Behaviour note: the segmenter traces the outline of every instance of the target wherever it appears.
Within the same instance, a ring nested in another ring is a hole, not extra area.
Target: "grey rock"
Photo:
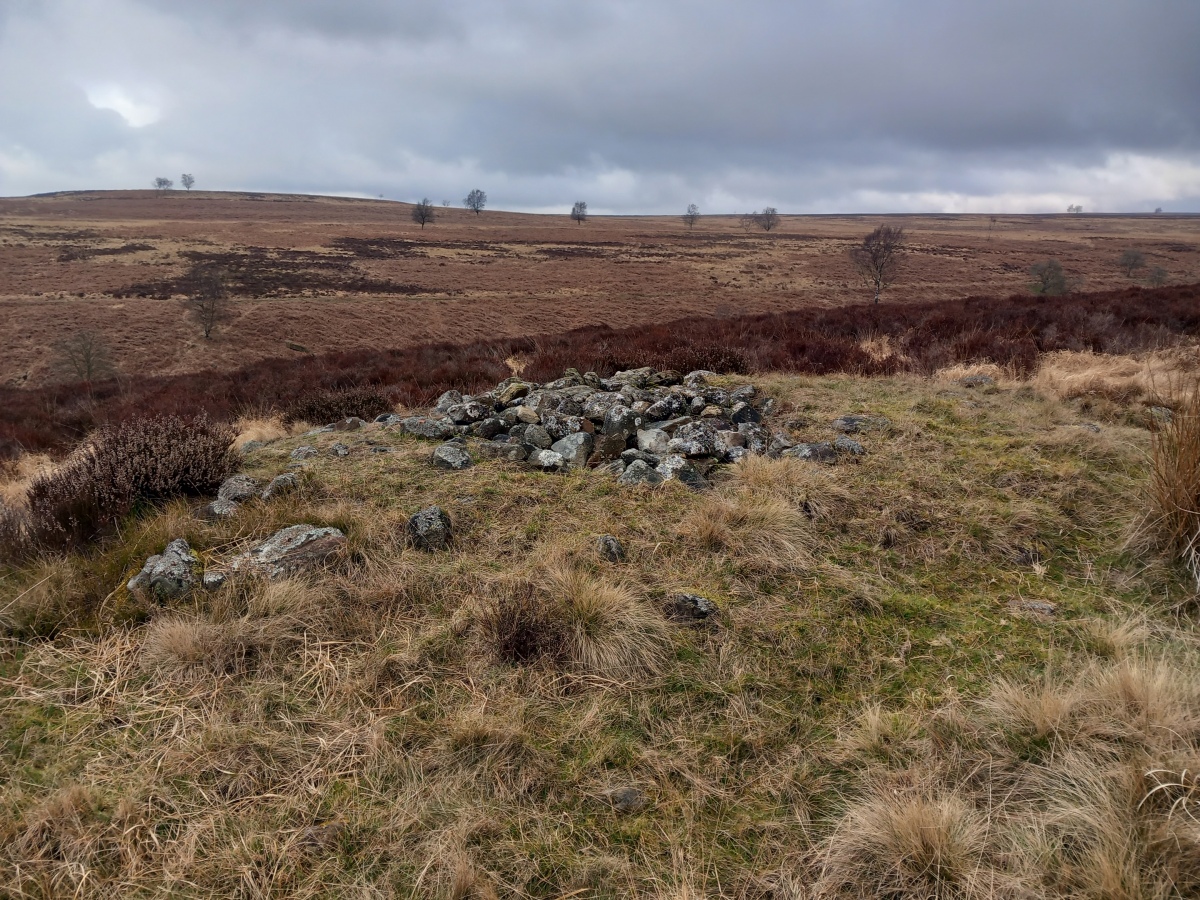
[[[349,455],[350,449],[346,444],[338,442],[330,446],[328,453],[333,457],[343,458]]]
[[[491,411],[481,403],[473,399],[451,405],[445,412],[446,416],[457,425],[472,424],[488,417]]]
[[[623,474],[627,467],[625,462],[620,459],[616,459],[599,466],[597,470],[601,474],[617,477]]]
[[[838,458],[838,453],[833,444],[828,442],[818,442],[816,443],[801,443],[782,451],[781,456],[799,459],[827,463],[835,463]]]
[[[270,500],[295,490],[299,485],[299,481],[297,477],[294,473],[285,473],[273,478],[260,495],[262,500]]]
[[[651,454],[662,455],[668,452],[669,435],[664,430],[656,428],[639,429],[636,436],[638,449]]]
[[[497,459],[513,461],[522,461],[527,458],[528,452],[520,443],[512,443],[505,441],[484,441],[475,448],[480,456],[491,459]]]
[[[624,786],[605,791],[604,798],[614,811],[625,814],[638,812],[646,806],[647,800],[643,792],[634,786]]]
[[[615,383],[629,385],[636,388],[644,388],[649,384],[650,380],[655,374],[653,367],[644,367],[636,369],[616,372],[609,380]]]
[[[251,453],[266,446],[266,442],[255,440],[245,441],[238,449],[242,453]]]
[[[645,462],[641,460],[637,460],[629,464],[618,478],[618,483],[628,486],[642,484],[656,485],[661,484],[664,480],[663,476]]]
[[[676,455],[671,455],[662,460],[656,467],[656,471],[666,480],[678,480],[693,489],[699,490],[709,487],[707,480],[702,476],[692,463],[682,456]]]
[[[593,427],[591,422],[579,416],[556,413],[548,413],[542,417],[542,425],[554,440],[560,440],[568,435],[586,431],[591,432]]]
[[[688,408],[688,400],[679,394],[671,394],[666,397],[651,404],[645,411],[645,418],[651,422],[656,422],[675,418],[684,414]]]
[[[615,537],[611,535],[602,535],[597,540],[597,551],[601,558],[607,561],[617,563],[624,561],[626,557],[626,553],[624,548],[620,541]]]
[[[402,423],[404,417],[394,413],[382,413],[374,419],[375,423],[385,427]]]
[[[834,449],[842,453],[857,457],[863,456],[866,452],[862,444],[844,435],[839,435],[833,442]]]
[[[219,498],[201,507],[196,516],[204,521],[217,521],[235,516],[240,509],[240,505],[234,501]]]
[[[340,432],[355,431],[360,429],[366,424],[364,420],[358,417],[352,416],[334,423],[330,426],[333,431]]]
[[[290,455],[291,460],[302,461],[310,459],[317,456],[318,452],[316,448],[309,445],[303,445],[293,450]]]
[[[769,398],[762,402],[759,408],[764,418],[773,415],[777,407],[777,401],[773,398]]]
[[[405,432],[412,435],[429,439],[444,440],[453,436],[458,432],[452,420],[443,416],[411,416],[404,419],[402,424]]]
[[[678,427],[669,442],[668,447],[669,452],[693,457],[714,455],[716,451],[716,429],[707,423],[692,423]]]
[[[453,527],[450,518],[439,506],[434,505],[421,510],[410,518],[406,524],[406,535],[411,544],[418,549],[428,551],[447,550],[453,538]]]
[[[845,415],[833,420],[832,425],[834,430],[847,434],[854,434],[869,431],[876,431],[885,429],[891,425],[890,420],[883,417],[866,415]]]
[[[786,435],[779,431],[772,433],[766,450],[766,455],[773,458],[777,458],[789,449],[797,445]]]
[[[684,386],[694,389],[701,388],[707,386],[708,382],[708,378],[716,377],[717,373],[707,370],[695,370],[686,374],[683,379]]]
[[[631,448],[624,451],[620,454],[620,458],[627,466],[635,461],[640,460],[653,467],[657,467],[660,461],[660,456],[635,448]]]
[[[623,404],[613,404],[606,413],[601,430],[604,434],[621,436],[626,439],[634,435],[645,423],[645,417]]]
[[[439,412],[446,413],[450,407],[463,401],[463,395],[459,392],[454,390],[450,390],[443,393],[438,399],[435,405],[435,409]]]
[[[483,419],[475,424],[472,430],[474,434],[486,440],[489,440],[505,432],[507,427],[502,419],[497,417],[489,417]]]
[[[596,392],[583,404],[582,415],[599,424],[603,422],[610,408],[621,401],[620,393],[610,392]]]
[[[319,527],[309,524],[297,524],[280,530],[247,552],[233,559],[229,566],[231,571],[240,571],[263,575],[269,578],[278,578],[316,568],[328,562],[342,551],[346,544],[345,535],[339,529],[328,527]]]
[[[730,414],[730,419],[734,424],[751,423],[761,422],[762,417],[761,413],[747,402],[741,401],[734,404]]]
[[[534,409],[526,405],[522,405],[515,408],[518,422],[526,424],[536,424],[540,422],[540,414]]]
[[[550,449],[535,449],[529,454],[528,461],[531,466],[547,471],[557,471],[566,468],[567,464],[562,454]]]
[[[1146,410],[1151,422],[1157,425],[1165,425],[1171,423],[1174,416],[1173,412],[1170,408],[1162,406],[1151,406]]]
[[[538,449],[549,449],[554,442],[548,431],[541,425],[534,424],[526,427],[521,438],[522,442]]]
[[[497,391],[497,401],[502,404],[507,405],[526,396],[530,391],[532,386],[525,382],[515,380]]]
[[[751,403],[758,397],[758,391],[754,386],[749,384],[740,386],[729,393],[729,399],[732,404],[736,404],[740,402]]]
[[[126,584],[131,593],[147,595],[159,601],[177,598],[186,594],[195,587],[200,576],[201,566],[199,559],[184,539],[177,539],[170,542],[162,553],[148,558],[140,572]]]
[[[711,600],[702,596],[685,593],[677,593],[668,598],[666,609],[668,617],[680,622],[702,622],[718,614],[719,610],[716,604]]]
[[[436,467],[449,470],[463,470],[469,468],[473,464],[470,455],[460,444],[447,442],[435,448],[431,456],[431,462]]]
[[[561,455],[567,465],[575,467],[583,467],[593,451],[594,439],[592,435],[586,432],[578,432],[567,436],[557,441],[551,446],[550,450]]]
[[[237,474],[225,479],[218,490],[217,496],[219,500],[231,501],[235,503],[242,502],[257,496],[260,490],[260,481],[246,474]]]
[[[225,584],[228,578],[227,573],[220,571],[211,570],[205,572],[202,579],[202,585],[204,589],[210,591],[218,589]]]
[[[983,374],[976,374],[960,378],[958,383],[968,388],[987,387],[995,386],[995,379],[990,376]]]
[[[746,435],[739,431],[722,430],[715,433],[715,437],[717,454],[723,456],[733,449],[746,449],[747,441]]]
[[[308,431],[303,434],[304,437],[308,437],[331,432],[333,431],[333,425],[327,425],[325,426]]]

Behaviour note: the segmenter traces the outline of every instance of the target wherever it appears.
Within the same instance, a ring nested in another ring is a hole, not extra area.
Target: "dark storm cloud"
[[[1060,209],[1070,202],[1108,209],[1200,207],[1200,53],[1200,5],[1190,0],[1022,0],[985,4],[940,0],[811,2],[633,2],[308,0],[182,3],[166,0],[16,0],[0,12],[0,193],[91,186],[140,186],[157,174],[188,166],[206,187],[306,190],[455,200],[480,185],[497,208],[561,208],[582,197],[597,211],[675,211],[694,199],[713,213],[770,204],[786,211],[945,209]]]

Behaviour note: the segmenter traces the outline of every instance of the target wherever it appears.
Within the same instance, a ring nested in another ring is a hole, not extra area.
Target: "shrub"
[[[186,420],[174,416],[141,418],[100,430],[57,470],[33,481],[26,495],[26,510],[6,510],[0,517],[0,556],[21,559],[35,552],[63,551],[82,547],[108,531],[139,504],[210,492],[236,467],[237,457],[229,448],[235,434],[229,425],[212,423],[205,415]]]
[[[376,388],[368,387],[357,387],[338,390],[328,390],[311,392],[300,397],[285,409],[284,418],[286,423],[301,421],[317,424],[326,424],[353,416],[369,420],[391,409],[392,404],[385,395]]]
[[[1060,296],[1068,292],[1068,287],[1065,275],[1061,265],[1057,260],[1049,259],[1033,265],[1030,269],[1030,274],[1035,278],[1031,286],[1034,293],[1043,296]]]
[[[1168,422],[1159,428],[1153,439],[1150,500],[1150,508],[1143,524],[1143,531],[1148,539],[1185,564],[1200,585],[1200,384],[1193,384],[1189,393]]]

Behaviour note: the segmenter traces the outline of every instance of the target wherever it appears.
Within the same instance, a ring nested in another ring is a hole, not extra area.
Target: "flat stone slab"
[[[231,571],[260,574],[270,578],[277,578],[313,569],[326,564],[338,555],[346,545],[346,537],[339,529],[305,524],[297,524],[280,530],[247,552],[233,559],[228,566]]]

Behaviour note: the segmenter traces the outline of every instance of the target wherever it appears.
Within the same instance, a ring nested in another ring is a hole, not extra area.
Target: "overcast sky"
[[[783,212],[1058,212],[1075,203],[1090,211],[1200,211],[1200,0],[351,0],[0,0],[0,195],[92,188],[146,188],[154,177],[194,173],[198,189],[306,192],[454,202],[476,187],[488,192],[489,208],[563,212],[581,198],[594,213],[679,212],[692,201],[704,212],[743,212],[770,204]]]

